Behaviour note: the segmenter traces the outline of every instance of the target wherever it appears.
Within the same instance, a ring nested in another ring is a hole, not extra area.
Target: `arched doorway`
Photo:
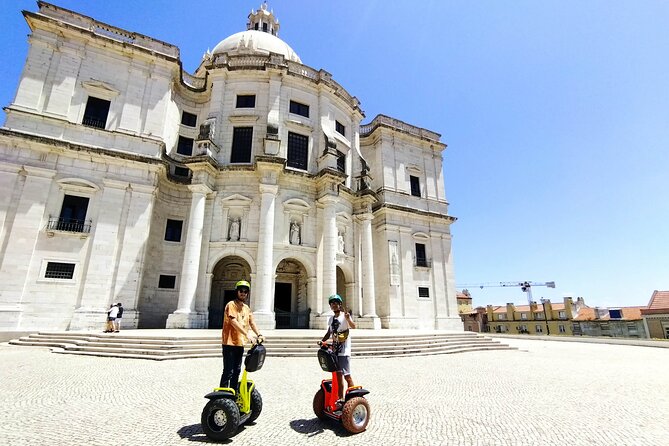
[[[309,316],[310,310],[307,303],[307,273],[302,263],[294,259],[284,259],[278,265],[276,271],[274,302],[274,307],[276,326],[277,329],[304,329],[309,328]]]
[[[250,281],[251,269],[248,263],[243,258],[236,256],[229,256],[220,260],[216,265],[213,271],[209,307],[209,319],[208,328],[213,329],[222,328],[223,312],[226,304],[236,297],[234,288],[237,281],[242,280]],[[251,305],[251,301],[253,297],[253,290],[250,295],[248,304]]]

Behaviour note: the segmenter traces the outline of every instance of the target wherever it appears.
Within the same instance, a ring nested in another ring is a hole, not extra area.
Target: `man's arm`
[[[349,327],[350,328],[354,329],[356,328],[356,324],[354,323],[350,314],[348,311],[345,311],[345,318]]]
[[[331,334],[331,328],[328,328],[328,329],[321,342],[325,342],[330,338]]]

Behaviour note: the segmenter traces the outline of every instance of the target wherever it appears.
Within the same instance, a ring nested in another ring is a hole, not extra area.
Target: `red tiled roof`
[[[590,321],[592,320],[607,321],[611,320],[608,308],[600,309],[606,311],[606,313],[601,315],[597,320],[595,317],[595,308],[583,307],[578,313],[578,314],[574,319],[574,321]],[[646,307],[636,306],[636,307],[632,307],[610,308],[613,309],[620,309],[622,313],[622,318],[613,320],[641,320],[641,310]]]
[[[659,291],[655,290],[652,295],[649,303],[647,308],[650,310],[660,309],[664,309],[669,310],[669,291]]]

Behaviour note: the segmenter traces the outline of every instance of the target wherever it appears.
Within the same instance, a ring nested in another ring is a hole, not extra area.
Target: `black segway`
[[[201,425],[206,436],[215,441],[221,441],[229,438],[236,434],[239,426],[255,421],[262,411],[262,398],[253,381],[247,380],[247,372],[254,372],[261,369],[265,360],[266,350],[262,344],[263,340],[260,336],[257,342],[248,352],[244,362],[244,369],[238,389],[226,388],[216,388],[204,397],[210,400],[203,409],[201,417]]]

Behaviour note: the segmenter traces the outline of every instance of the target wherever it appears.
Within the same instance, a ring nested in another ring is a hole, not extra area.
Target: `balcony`
[[[73,233],[82,233],[86,234],[90,233],[92,222],[91,220],[84,221],[84,220],[71,219],[54,217],[50,217],[48,223],[47,227],[47,231],[57,231]]]
[[[432,266],[432,261],[431,259],[421,258],[414,258],[414,267],[429,268],[433,267]]]

